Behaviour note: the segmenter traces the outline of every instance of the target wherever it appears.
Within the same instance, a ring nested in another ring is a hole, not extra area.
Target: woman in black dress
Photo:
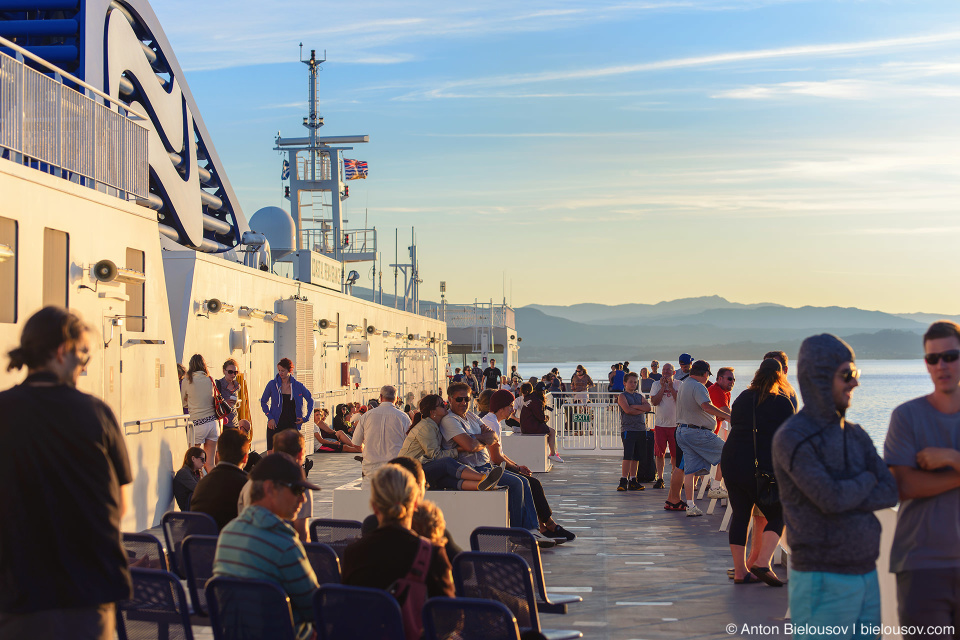
[[[780,586],[784,584],[770,568],[770,562],[783,531],[782,513],[778,506],[761,510],[767,521],[756,562],[750,567],[746,566],[745,554],[747,535],[752,511],[757,499],[757,469],[772,474],[771,445],[774,433],[796,411],[790,397],[793,391],[777,360],[767,358],[760,365],[749,387],[737,397],[732,406],[731,417],[731,430],[722,452],[721,468],[728,492],[732,513],[729,532],[729,542],[734,564],[734,582],[740,584],[762,581],[772,586]]]

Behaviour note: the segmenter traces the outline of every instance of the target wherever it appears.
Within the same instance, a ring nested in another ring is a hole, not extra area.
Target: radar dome
[[[249,224],[251,230],[261,233],[267,238],[270,246],[273,260],[276,261],[296,251],[296,230],[294,221],[289,213],[280,207],[269,206],[260,209],[251,217]]]

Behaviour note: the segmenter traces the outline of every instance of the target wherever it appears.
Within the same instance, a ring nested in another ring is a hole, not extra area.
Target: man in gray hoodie
[[[897,504],[897,486],[866,432],[859,425],[845,421],[844,416],[859,377],[853,350],[842,340],[826,333],[805,339],[799,351],[798,378],[804,405],[800,412],[787,420],[774,436],[772,454],[792,561],[789,585],[789,599],[795,639],[823,637],[825,627],[847,627],[841,637],[862,637],[861,625],[878,626],[881,621],[879,585],[875,566],[878,559],[881,527],[873,511]]]

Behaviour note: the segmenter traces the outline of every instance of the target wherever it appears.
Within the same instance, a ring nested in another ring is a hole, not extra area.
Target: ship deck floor
[[[567,615],[541,614],[541,625],[548,629],[578,629],[588,638],[601,640],[726,638],[747,635],[768,638],[790,638],[783,630],[788,596],[786,588],[774,588],[762,584],[736,585],[725,574],[732,565],[726,533],[719,530],[724,507],[718,506],[714,514],[687,518],[683,512],[668,512],[662,509],[667,490],[652,490],[649,483],[643,492],[616,492],[620,471],[620,457],[577,456],[564,454],[565,464],[556,464],[548,474],[539,474],[557,521],[578,536],[575,541],[541,552],[548,593],[574,593],[583,597],[583,603],[569,605]],[[359,477],[360,465],[350,454],[314,454],[310,479],[323,487],[314,494],[314,517],[332,517],[332,490]],[[762,626],[741,634],[744,624]],[[469,549],[469,540],[455,540],[460,547]],[[735,634],[727,633],[727,625],[736,625]],[[777,566],[777,573],[783,578],[787,569]],[[705,512],[708,502],[699,503]]]

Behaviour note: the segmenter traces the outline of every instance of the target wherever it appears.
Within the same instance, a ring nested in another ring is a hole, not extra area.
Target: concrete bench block
[[[506,490],[488,491],[427,491],[425,498],[436,503],[443,513],[448,530],[458,545],[468,549],[470,533],[478,526],[509,527],[508,499]],[[371,514],[369,486],[357,483],[352,486],[333,489],[333,518],[362,521]]]
[[[502,437],[501,446],[507,456],[519,464],[526,466],[533,472],[550,472],[553,463],[548,459],[549,449],[546,434],[528,434],[514,433],[507,437]]]

